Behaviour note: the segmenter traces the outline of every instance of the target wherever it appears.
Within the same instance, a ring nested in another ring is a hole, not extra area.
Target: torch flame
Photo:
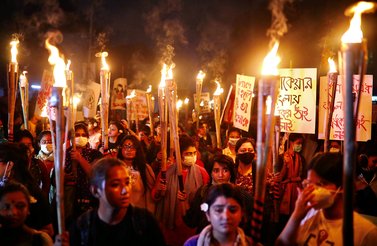
[[[45,104],[42,109],[41,114],[40,116],[45,118],[48,117],[47,110],[47,102],[45,102]]]
[[[161,78],[159,86],[160,88],[164,88],[166,86],[165,79],[166,81],[166,76],[167,66],[164,62],[161,72]]]
[[[73,105],[76,109],[77,107],[78,103],[79,104],[81,96],[83,95],[79,94],[75,94],[73,98]]]
[[[136,94],[135,90],[132,90],[130,94],[131,95],[126,96],[126,99],[132,99],[136,97]]]
[[[150,84],[146,92],[147,93],[151,93],[152,89],[152,86]]]
[[[20,76],[20,87],[26,87],[27,81],[26,73],[27,74],[28,72],[27,71],[23,71],[21,75]]]
[[[200,70],[197,76],[197,79],[201,81],[203,81],[203,80],[206,75],[202,70]]]
[[[181,106],[182,108],[183,102],[181,99],[176,102],[176,106],[177,110],[180,110]]]
[[[98,57],[102,58],[101,59],[101,63],[102,65],[101,70],[104,70],[109,71],[109,66],[106,61],[106,57],[108,57],[108,52],[99,52],[98,54],[97,52],[95,56]]]
[[[16,40],[12,40],[10,43],[11,47],[11,62],[13,63],[17,63],[17,57],[18,51],[17,47],[19,43],[19,41],[17,38]]]
[[[70,70],[71,60],[68,60],[66,66],[66,71],[69,71]]]
[[[217,96],[223,93],[223,88],[221,88],[221,86],[219,82],[217,81],[214,82],[217,84],[217,88],[213,95],[216,96]]]
[[[46,39],[45,43],[45,47],[50,51],[50,55],[48,59],[49,63],[54,66],[53,72],[55,83],[54,82],[54,87],[66,87],[66,77],[65,70],[66,66],[64,60],[64,59],[59,56],[59,50],[54,46],[49,43],[49,39]]]
[[[332,58],[328,58],[329,67],[330,67],[329,73],[337,73],[337,70],[336,65],[333,59]]]
[[[372,2],[366,2],[363,1],[359,2],[355,5],[351,6],[350,8],[346,10],[346,14],[352,14],[353,12],[354,15],[350,22],[350,26],[348,30],[344,33],[341,39],[342,43],[361,43],[363,38],[363,33],[361,29],[361,14],[368,11],[369,12],[374,11],[376,7],[376,4]]]
[[[277,56],[278,46],[279,48],[279,42],[275,42],[274,46],[264,59],[263,64],[262,71],[262,75],[278,75],[278,67],[277,67],[281,60],[279,56]]]
[[[185,98],[184,100],[184,104],[186,104],[186,106],[189,102],[189,98]]]
[[[171,64],[168,68],[168,65],[164,63],[161,72],[161,80],[159,86],[160,88],[164,88],[166,86],[166,82],[164,82],[168,79],[173,79],[173,73],[172,71],[175,65],[173,64]]]
[[[176,66],[173,64],[171,64],[167,72],[166,80],[167,79],[173,79],[173,68]]]

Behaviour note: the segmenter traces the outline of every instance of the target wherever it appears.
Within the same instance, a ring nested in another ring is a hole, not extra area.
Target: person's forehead
[[[130,178],[130,176],[129,172],[126,167],[120,166],[115,166],[111,168],[110,169],[107,173],[107,177],[106,180],[108,181],[122,179],[126,179]]]
[[[20,142],[23,143],[32,143],[32,140],[31,139],[27,137],[22,137],[24,138],[21,138]]]
[[[293,142],[296,143],[302,143],[303,141],[303,139],[301,138],[297,139]]]
[[[44,140],[51,139],[51,135],[49,134],[44,135],[41,139],[42,140]]]
[[[196,151],[196,147],[192,146],[190,146],[185,150],[182,152],[195,152]]]
[[[308,170],[308,174],[307,178],[309,181],[314,183],[322,181],[321,180],[321,179],[315,171],[311,169],[312,170]]]
[[[9,192],[5,194],[4,194],[0,200],[0,202],[5,202],[5,201],[13,203],[19,202],[23,202],[27,203],[27,199],[25,195],[25,194],[20,191],[12,191],[14,192]]]
[[[250,142],[247,142],[243,143],[240,147],[240,149],[249,148],[253,148],[253,146]]]
[[[220,196],[218,197],[217,197],[215,201],[212,205],[213,206],[228,206],[226,205],[235,206],[239,206],[238,202],[233,198],[230,197]]]
[[[80,128],[79,128],[74,132],[77,134],[85,134],[86,136],[86,131],[84,129]]]
[[[126,139],[124,142],[125,145],[133,145],[133,141],[129,139]]]
[[[218,169],[222,169],[227,167],[226,164],[221,163],[217,162],[214,162],[214,164],[213,169],[217,168]]]
[[[237,131],[231,131],[229,134],[229,136],[240,136],[240,133]]]

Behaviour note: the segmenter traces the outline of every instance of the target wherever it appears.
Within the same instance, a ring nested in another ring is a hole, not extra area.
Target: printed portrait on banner
[[[113,120],[120,121],[121,119],[125,119],[126,115],[126,103],[127,83],[127,79],[125,78],[119,78],[115,80],[114,79],[114,84],[111,93],[111,107],[110,105],[111,113],[111,119]]]

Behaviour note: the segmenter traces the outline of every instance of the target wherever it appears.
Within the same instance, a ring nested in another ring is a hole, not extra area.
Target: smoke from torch
[[[294,0],[271,0],[269,4],[269,10],[271,11],[272,17],[272,22],[271,27],[267,30],[267,34],[271,39],[271,46],[276,41],[280,39],[288,30],[287,19],[284,14],[284,6],[288,3],[292,4]]]

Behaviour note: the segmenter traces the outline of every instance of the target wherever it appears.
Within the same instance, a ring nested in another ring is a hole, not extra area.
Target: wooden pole
[[[251,232],[252,238],[255,243],[260,242],[261,236],[261,230],[262,226],[264,205],[266,185],[266,166],[269,160],[271,162],[271,147],[272,139],[274,135],[275,117],[273,112],[275,111],[275,104],[277,100],[279,80],[279,76],[274,76],[263,76],[259,82],[258,93],[258,109],[257,130],[258,128],[257,137],[257,161],[255,198],[252,216]],[[270,113],[266,115],[266,100],[267,96],[271,97]]]
[[[63,91],[63,87],[53,87],[52,95],[51,106],[56,107],[57,112],[56,113],[56,149],[54,159],[55,176],[56,186],[56,197],[57,207],[58,227],[58,231],[61,235],[65,230],[64,207],[64,177],[63,154],[64,153],[63,146],[64,139],[63,136],[64,130],[63,126],[64,122],[63,101],[63,97],[62,95]]]
[[[358,102],[354,103],[353,88],[354,74],[360,74],[360,82],[362,82],[365,73],[366,57],[367,50],[365,40],[361,43],[342,43],[339,55],[340,59],[340,64],[343,77],[343,99],[344,121],[344,148],[343,171],[343,190],[344,188],[343,197],[343,245],[353,245],[354,241],[353,214],[353,203],[354,183],[356,156],[356,127]]]
[[[18,82],[17,84],[18,76],[18,64],[15,62],[11,62],[8,67],[8,141],[12,143],[13,141],[14,143],[14,122],[15,106],[16,100],[17,88]]]

